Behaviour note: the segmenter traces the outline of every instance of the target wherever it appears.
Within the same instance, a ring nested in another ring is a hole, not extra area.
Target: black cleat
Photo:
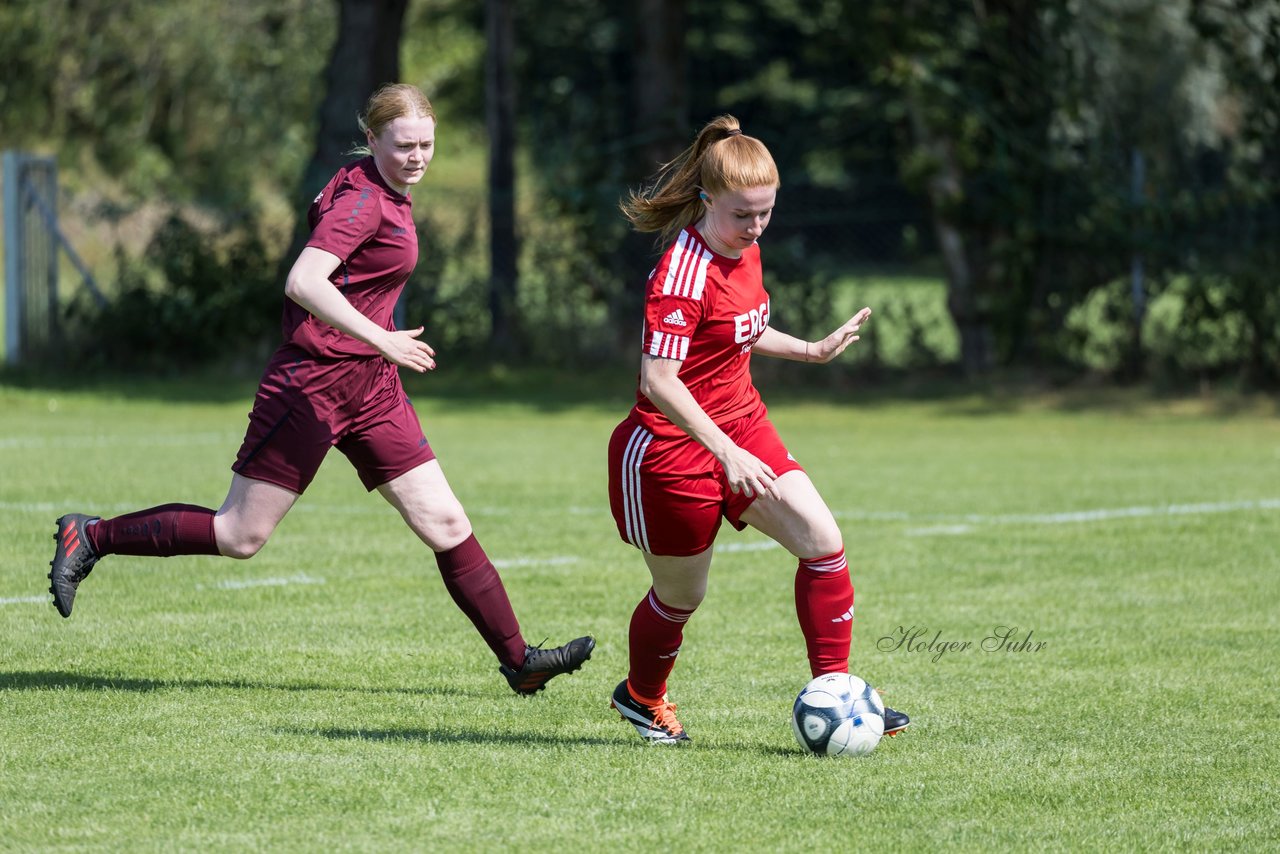
[[[678,744],[692,741],[675,715],[677,707],[664,696],[658,704],[653,705],[637,700],[631,693],[625,678],[616,688],[612,696],[611,707],[618,711],[624,720],[632,724],[643,739],[650,744]]]
[[[900,712],[886,706],[884,709],[884,736],[893,736],[898,734],[904,730],[910,723],[910,719],[907,714]]]
[[[560,647],[543,650],[541,643],[537,646],[526,646],[524,663],[518,671],[504,665],[500,665],[500,672],[505,676],[511,687],[517,694],[532,695],[543,689],[548,681],[556,676],[577,671],[590,657],[595,646],[594,638],[585,635]]]
[[[79,583],[89,574],[99,558],[93,552],[85,538],[83,529],[86,523],[96,521],[100,518],[83,514],[67,514],[57,520],[58,529],[53,538],[57,543],[48,578],[51,582],[50,592],[53,596],[53,603],[63,618],[70,616]]]

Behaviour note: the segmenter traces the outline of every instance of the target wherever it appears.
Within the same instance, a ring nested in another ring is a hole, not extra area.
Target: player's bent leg
[[[795,600],[797,616],[806,644],[811,673],[815,677],[828,672],[848,672],[853,617],[854,591],[838,529],[831,513],[804,472],[797,470],[783,474],[775,484],[774,494],[760,497],[743,511],[741,519],[776,539],[798,558],[795,579]]]
[[[846,670],[851,624],[840,617],[852,618],[853,590],[844,556],[842,536],[831,512],[805,472],[797,470],[785,473],[775,483],[774,495],[759,496],[741,515],[741,520],[775,540],[799,559],[796,580],[796,600],[798,617],[804,634],[814,675],[833,668]],[[885,707],[885,735],[894,736],[905,730],[910,723],[908,715]]]
[[[113,554],[142,556],[219,555],[246,558],[257,552],[298,496],[288,490],[236,474],[221,511],[195,505],[171,503],[107,519],[83,514],[67,514],[57,520],[55,555],[50,564],[49,580],[55,606],[64,618],[70,616],[79,586],[102,557]]]
[[[501,578],[477,540],[463,508],[450,487],[438,461],[433,459],[376,488],[434,553],[445,586],[458,607],[467,616],[498,659],[502,675],[516,694],[531,695],[542,690],[551,678],[576,671],[590,658],[595,646],[594,638],[584,635],[562,646],[549,649],[525,643]]]
[[[213,519],[214,537],[220,555],[237,559],[248,559],[259,552],[280,522],[298,499],[299,494],[275,484],[246,477],[237,473],[233,477],[227,496]]]
[[[629,626],[629,676],[613,691],[610,704],[624,720],[632,724],[642,739],[652,744],[675,744],[689,741],[689,737],[675,715],[676,707],[667,697],[667,680],[675,665],[683,640],[684,626],[705,596],[712,553],[709,547],[698,554],[687,556],[668,556],[645,553],[644,557],[654,584],[635,608]]]

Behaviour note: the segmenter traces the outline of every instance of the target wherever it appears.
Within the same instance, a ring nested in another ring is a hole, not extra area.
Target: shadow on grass
[[[0,691],[17,691],[61,689],[83,691],[122,691],[143,693],[161,690],[225,689],[230,690],[263,690],[309,692],[346,692],[380,694],[401,694],[423,696],[474,696],[471,692],[441,686],[415,687],[367,687],[314,683],[275,683],[238,680],[182,679],[157,679],[124,677],[54,671],[22,671],[18,672],[0,672]]]
[[[575,735],[560,735],[540,733],[508,733],[485,731],[434,730],[417,728],[395,729],[355,729],[333,728],[316,730],[300,729],[282,729],[277,731],[283,734],[310,736],[319,736],[333,740],[370,741],[413,741],[427,743],[538,745],[552,746],[577,744],[599,746],[616,746],[626,744],[626,739],[620,738],[614,739]]]
[[[334,740],[383,742],[406,741],[441,744],[532,745],[554,746],[575,745],[632,748],[639,750],[674,750],[680,752],[704,752],[708,751],[742,753],[786,760],[810,761],[826,761],[826,757],[820,757],[793,747],[774,745],[686,743],[674,746],[645,744],[632,736],[628,730],[621,730],[616,738],[607,738],[567,734],[563,735],[540,733],[512,733],[481,731],[433,730],[418,728],[392,729],[359,729],[337,728],[313,730],[290,728],[277,730],[281,734],[323,737]]]

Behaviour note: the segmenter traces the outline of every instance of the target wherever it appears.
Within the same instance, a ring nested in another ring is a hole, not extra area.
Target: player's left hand
[[[414,329],[387,331],[377,346],[383,357],[393,364],[422,373],[429,370],[434,370],[436,366],[434,349],[424,341],[417,340],[424,330],[421,326]]]
[[[864,307],[839,328],[813,345],[809,360],[820,363],[827,363],[837,357],[851,344],[860,339],[858,333],[861,327],[869,318],[872,312],[869,307]]]

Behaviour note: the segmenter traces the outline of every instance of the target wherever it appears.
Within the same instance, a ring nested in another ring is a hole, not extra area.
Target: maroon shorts
[[[317,361],[295,350],[282,348],[269,363],[257,392],[247,433],[231,470],[246,477],[271,483],[302,494],[314,477],[330,447],[336,447],[351,461],[366,489],[371,490],[435,458],[417,416],[403,388],[396,367],[380,358]]]
[[[756,498],[732,492],[722,467],[712,454],[688,436],[670,438],[658,437],[629,417],[614,430],[609,445],[609,492],[611,509],[621,537],[645,552],[657,555],[686,556],[701,553],[713,544],[722,516],[740,531],[745,526],[740,517]],[[802,468],[787,450],[762,405],[755,413],[719,426],[738,445],[766,463],[778,476]]]

